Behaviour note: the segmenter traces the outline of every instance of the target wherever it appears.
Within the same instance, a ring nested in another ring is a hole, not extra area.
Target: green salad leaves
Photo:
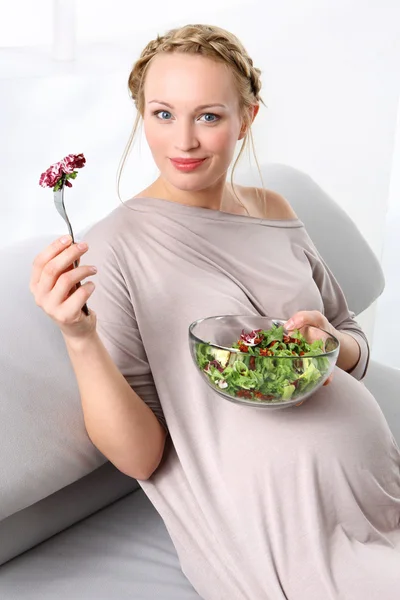
[[[246,334],[243,330],[239,340],[231,345],[231,350],[218,349],[207,343],[196,343],[196,358],[199,368],[206,374],[213,385],[229,396],[265,403],[281,402],[299,397],[313,390],[329,370],[330,364],[327,356],[319,356],[325,352],[323,340],[315,340],[310,345],[298,330],[294,330],[290,335],[285,334],[283,326],[274,325],[270,330],[255,330]]]

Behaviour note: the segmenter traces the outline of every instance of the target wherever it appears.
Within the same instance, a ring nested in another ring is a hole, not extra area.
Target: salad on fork
[[[82,154],[69,154],[60,161],[52,165],[44,172],[40,176],[39,184],[43,187],[49,187],[53,188],[54,202],[57,210],[67,224],[68,230],[74,244],[74,237],[72,227],[67,214],[64,203],[64,194],[65,186],[72,187],[71,179],[75,179],[78,173],[76,169],[84,167],[86,162],[84,155]],[[82,307],[83,312],[89,316],[89,310],[86,303]],[[74,261],[74,268],[78,267],[78,261]],[[76,285],[76,289],[82,285],[79,281]]]

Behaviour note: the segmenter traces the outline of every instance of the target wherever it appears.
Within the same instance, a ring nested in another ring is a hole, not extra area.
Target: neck
[[[147,192],[154,197],[158,197],[182,204],[210,209],[211,210],[221,210],[226,200],[230,193],[225,177],[210,187],[197,191],[187,191],[176,188],[170,184],[161,177],[160,177],[148,188]]]

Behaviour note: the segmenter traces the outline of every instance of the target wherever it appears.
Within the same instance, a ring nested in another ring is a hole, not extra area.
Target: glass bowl
[[[337,338],[323,329],[311,326],[307,326],[289,333],[284,328],[285,319],[250,315],[224,315],[198,319],[189,326],[189,342],[191,355],[199,373],[205,382],[224,399],[240,404],[256,407],[273,409],[284,408],[300,404],[322,386],[334,369],[340,349],[340,344]],[[313,348],[301,356],[298,355],[299,349],[296,344],[300,338],[294,337],[300,333]],[[286,356],[271,356],[272,347],[281,341],[286,343]],[[272,330],[268,336],[260,332]],[[240,341],[240,348],[232,347]],[[295,338],[297,342],[292,342],[289,338]]]

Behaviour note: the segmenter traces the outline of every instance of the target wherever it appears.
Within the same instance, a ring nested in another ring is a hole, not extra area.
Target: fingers
[[[71,245],[72,240],[71,236],[65,236],[62,238],[60,238],[54,241],[46,248],[42,252],[36,256],[33,262],[33,266],[31,274],[30,284],[31,292],[35,285],[39,282],[41,277],[42,271],[45,265],[56,256],[61,252]],[[64,243],[60,240],[65,239],[67,240]]]
[[[44,293],[41,288],[41,281],[37,284],[34,296],[37,305],[61,326],[69,325],[81,322],[83,317],[82,307],[88,300],[95,288],[94,282],[90,281],[78,286],[82,279],[93,276],[97,270],[92,266],[85,265],[74,268],[68,269],[59,275],[54,286],[50,292]]]
[[[85,283],[71,294],[62,304],[57,304],[55,308],[55,312],[53,316],[57,322],[63,325],[72,325],[87,318],[83,316],[82,307],[89,299],[95,288],[95,284],[91,281]]]
[[[325,316],[319,311],[315,310],[308,311],[298,311],[289,319],[283,325],[290,331],[301,328],[307,326],[321,327],[326,326],[327,320]]]
[[[88,248],[84,249],[79,248],[78,244],[71,244],[71,237],[65,245],[59,240],[55,241],[36,257],[33,264],[30,286],[32,293],[40,285],[40,294],[48,294],[53,288],[59,276],[65,271],[72,270],[74,262],[80,260],[81,255],[85,253]]]
[[[292,330],[303,327],[305,325],[311,325],[315,324],[316,319],[318,319],[318,315],[322,314],[317,311],[297,311],[284,325],[288,330]]]
[[[79,266],[63,273],[58,277],[51,294],[51,301],[52,305],[57,306],[61,304],[70,296],[74,294],[76,284],[80,282],[87,277],[93,276],[95,273],[92,266],[85,265],[83,266]]]
[[[330,384],[332,382],[333,378],[333,374],[332,372],[324,383],[323,385],[325,386]]]

